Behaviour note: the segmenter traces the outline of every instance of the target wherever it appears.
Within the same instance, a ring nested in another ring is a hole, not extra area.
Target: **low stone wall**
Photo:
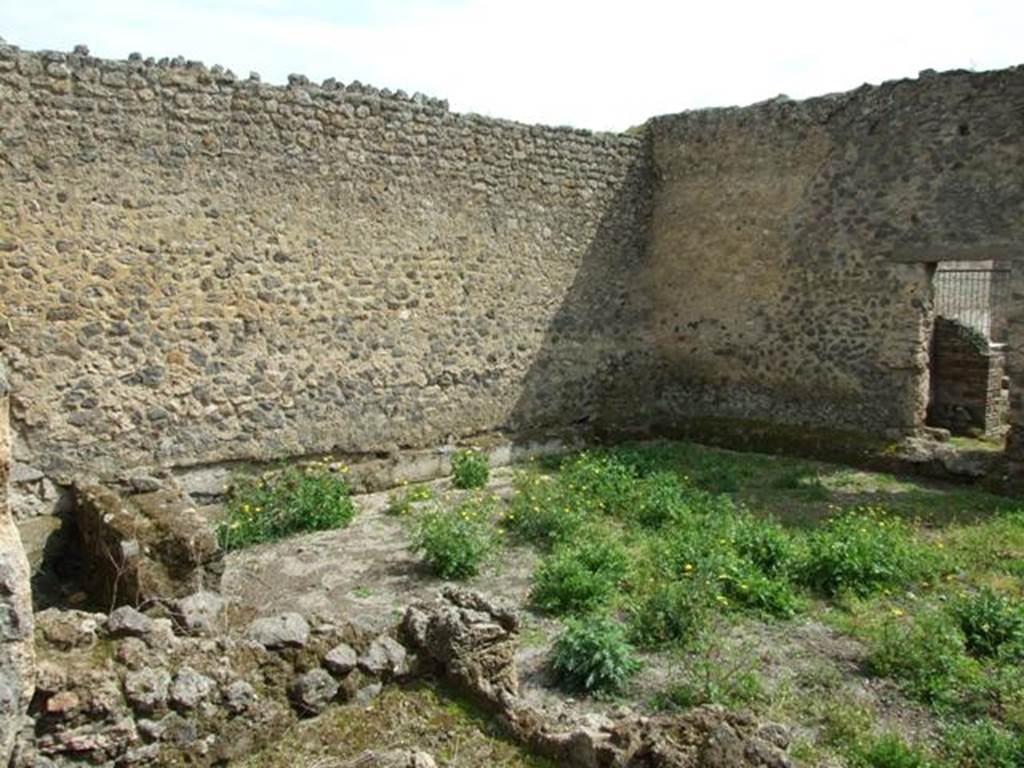
[[[194,633],[164,617],[153,618],[126,606],[107,614],[50,609],[40,614],[36,632],[39,651],[39,690],[34,703],[36,729],[25,733],[13,768],[58,764],[202,766],[233,764],[295,727],[298,719],[325,713],[332,706],[369,706],[387,683],[413,680],[440,681],[487,710],[510,738],[532,752],[572,768],[623,768],[640,765],[679,768],[790,768],[795,764],[786,752],[792,735],[787,727],[709,706],[679,715],[644,716],[624,706],[608,717],[572,708],[538,708],[521,696],[515,658],[521,620],[513,611],[479,593],[448,586],[436,600],[408,607],[398,627],[375,628],[357,617],[320,621],[293,612],[255,618],[243,632],[225,632],[219,620]],[[430,766],[432,762],[374,760],[365,754],[346,765],[386,768]]]
[[[8,492],[11,456],[8,407],[9,393],[5,369],[0,362],[0,766],[7,766],[23,718],[32,695],[34,678],[33,618],[29,579],[29,568],[11,512]]]
[[[931,373],[931,396],[928,413],[928,424],[946,428],[957,435],[992,434],[1005,424],[1008,406],[1002,385],[1005,372],[1005,353],[1003,347],[991,345],[987,338],[958,321],[937,316],[932,340]]]

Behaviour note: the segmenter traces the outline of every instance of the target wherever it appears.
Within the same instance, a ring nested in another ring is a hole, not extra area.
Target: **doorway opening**
[[[1006,373],[1006,345],[1008,330],[1009,265],[999,262],[950,262],[938,262],[932,283],[934,314],[930,359],[930,385],[927,425],[949,430],[953,435],[979,438],[992,442],[1004,442],[1008,426],[1009,398],[1009,380]]]

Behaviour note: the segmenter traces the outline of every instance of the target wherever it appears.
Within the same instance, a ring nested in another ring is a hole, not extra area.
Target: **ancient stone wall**
[[[949,429],[957,435],[993,434],[1005,423],[1007,404],[1002,385],[1005,372],[1005,351],[1002,345],[991,345],[984,335],[956,320],[937,316],[932,340],[930,366],[930,399],[928,411],[928,424]]]
[[[715,109],[656,118],[651,123],[656,182],[649,277],[658,356],[666,365],[661,401],[665,423],[709,417],[814,426],[879,435],[907,432],[924,423],[927,398],[931,274],[937,261],[995,259],[1024,255],[1024,140],[1019,119],[1024,107],[1024,68],[988,73],[948,72],[801,102],[780,99],[741,109]]]
[[[1009,274],[1009,299],[1006,305],[1006,313],[1009,332],[1006,348],[1006,367],[1010,382],[1008,404],[1010,430],[1007,435],[1006,454],[1014,466],[1014,470],[1020,477],[1024,477],[1024,389],[1021,385],[1024,381],[1024,265],[1014,265]]]
[[[0,44],[0,282],[4,287],[0,340],[16,391],[12,410],[19,471],[27,478],[150,464],[185,464],[335,451],[358,452],[427,445],[500,428],[531,430],[633,418],[651,347],[646,337],[646,303],[634,278],[641,267],[648,209],[648,151],[643,138],[528,125],[451,113],[442,101],[329,81],[318,87],[297,76],[282,88],[189,62],[104,61],[79,53],[30,53]]]
[[[0,362],[0,766],[7,766],[33,691],[33,618],[28,565],[9,504],[8,483],[10,474],[11,450],[8,414],[9,390],[4,368]]]
[[[1024,241],[1023,70],[933,75],[801,102],[784,100],[656,118],[634,135],[600,135],[450,113],[444,101],[329,81],[317,87],[297,75],[283,88],[186,61],[103,61],[86,53],[30,53],[0,44],[0,284],[4,284],[0,346],[11,367],[16,480],[30,510],[52,507],[61,497],[52,480],[76,473],[314,454],[391,452],[501,430],[517,434],[564,429],[656,426],[679,435],[699,422],[815,427],[891,437],[923,426],[927,404],[933,264],[953,260],[1015,260]]]

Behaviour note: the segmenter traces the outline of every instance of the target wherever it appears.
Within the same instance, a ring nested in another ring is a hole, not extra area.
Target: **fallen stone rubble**
[[[567,767],[578,768],[785,768],[794,764],[785,752],[790,740],[789,730],[777,724],[760,724],[750,716],[713,707],[698,708],[682,715],[643,716],[624,708],[611,716],[575,715],[567,710],[554,716],[530,706],[521,699],[514,659],[518,629],[516,614],[506,606],[492,603],[477,593],[450,587],[432,604],[411,606],[404,616],[401,635],[425,667],[429,666],[463,693],[489,709],[515,740]]]
[[[390,682],[425,675],[443,679],[488,710],[515,741],[564,765],[582,768],[783,767],[793,765],[785,753],[789,732],[781,726],[759,724],[750,717],[706,707],[680,716],[645,717],[623,708],[610,716],[581,715],[568,709],[554,714],[531,707],[520,697],[515,655],[519,623],[516,613],[471,591],[447,587],[435,602],[410,606],[397,629],[382,634],[357,621],[350,623],[311,621],[295,612],[257,618],[239,632],[204,633],[178,612],[170,618],[124,606],[108,614],[49,609],[36,616],[37,681],[36,694],[12,764],[16,768],[46,768],[84,764],[105,766],[226,765],[273,741],[300,718],[316,716],[332,705],[366,705]],[[413,751],[363,753],[349,762],[354,767],[430,768],[436,764],[428,753]],[[206,615],[199,628],[224,624],[216,615]],[[217,603],[206,597],[192,600],[208,609]]]
[[[249,753],[279,736],[296,718],[317,715],[332,703],[368,703],[384,684],[407,675],[411,667],[405,648],[389,636],[374,636],[359,625],[314,623],[295,613],[256,619],[238,638],[225,634],[214,637],[188,635],[195,627],[163,618],[153,618],[125,605],[108,614],[50,609],[36,615],[37,680],[35,697],[13,763],[16,768],[43,768],[79,764],[112,766],[201,764],[223,764]]]

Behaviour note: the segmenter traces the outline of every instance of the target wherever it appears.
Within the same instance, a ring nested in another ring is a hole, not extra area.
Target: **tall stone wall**
[[[655,118],[638,135],[600,135],[450,113],[444,101],[329,81],[317,87],[298,75],[282,88],[186,61],[105,61],[77,53],[31,53],[0,44],[0,349],[10,361],[16,478],[43,503],[57,496],[48,479],[75,472],[424,446],[485,432],[657,426],[681,432],[698,420],[850,430],[873,436],[903,434],[923,425],[927,406],[932,277],[937,261],[1016,260],[1024,242],[1023,70],[935,75],[801,102],[780,99],[746,108],[716,109]]]
[[[33,691],[34,675],[33,619],[28,564],[9,504],[8,483],[10,474],[11,450],[8,413],[9,393],[4,367],[0,361],[0,766],[7,766]]]
[[[648,149],[643,138],[526,125],[451,113],[442,101],[329,81],[316,87],[297,75],[283,88],[184,61],[104,61],[79,53],[31,53],[0,44],[0,284],[4,285],[0,345],[10,362],[18,467],[27,477],[152,464],[186,464],[331,451],[357,452],[430,444],[500,428],[527,430],[634,418],[641,402],[635,385],[650,362],[647,302],[633,276],[642,268],[649,202]]]
[[[709,418],[825,427],[878,435],[906,432],[923,425],[927,403],[932,270],[936,261],[1013,258],[1024,255],[1024,132],[1024,68],[989,73],[952,72],[800,102],[780,99],[741,109],[715,109],[657,118],[651,121],[655,177],[649,281],[658,356],[665,364],[660,403],[666,423]]]

